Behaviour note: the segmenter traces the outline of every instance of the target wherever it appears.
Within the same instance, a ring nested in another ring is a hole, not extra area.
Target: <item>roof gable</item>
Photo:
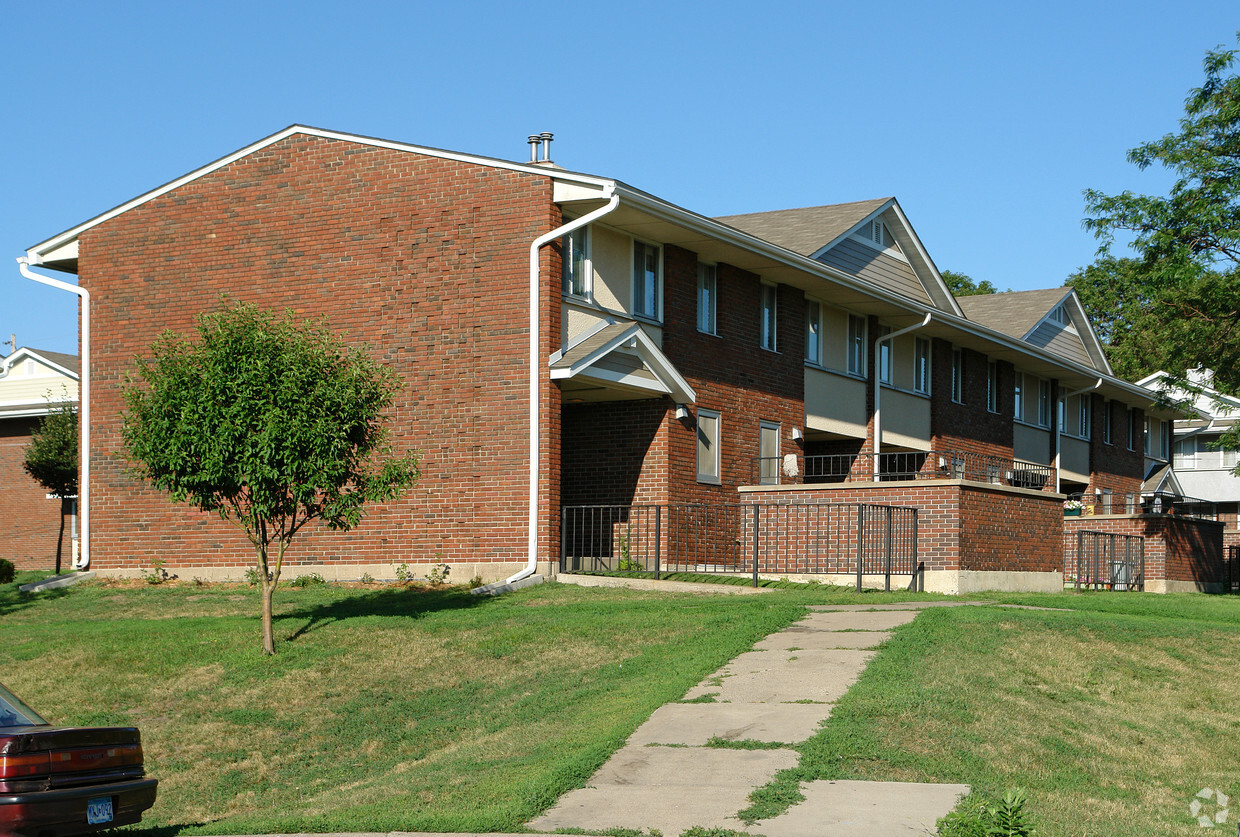
[[[968,319],[1039,348],[1043,348],[1069,360],[1086,365],[1108,375],[1113,373],[1102,346],[1083,307],[1073,288],[1058,288],[976,295],[961,297],[958,301]]]
[[[894,198],[883,198],[850,203],[720,217],[716,220],[843,271],[872,284],[920,303],[957,315],[961,312],[944,281]]]

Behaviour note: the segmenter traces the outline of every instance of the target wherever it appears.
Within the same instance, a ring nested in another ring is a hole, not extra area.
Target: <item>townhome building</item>
[[[11,354],[0,359],[0,541],[4,546],[0,556],[10,561],[20,570],[44,570],[54,568],[59,547],[64,569],[72,563],[77,543],[75,498],[53,497],[24,470],[25,454],[33,434],[50,410],[65,404],[75,409],[78,400],[79,364],[77,356],[18,346]]]
[[[349,533],[308,531],[289,555],[296,568],[333,577],[390,576],[394,565],[449,564],[455,578],[497,579],[634,562],[732,569],[753,540],[753,572],[860,578],[861,564],[817,560],[828,526],[803,516],[829,507],[916,509],[916,553],[926,587],[954,591],[996,586],[1062,590],[1065,574],[1063,503],[1067,495],[1140,497],[1145,479],[1146,425],[1174,418],[1145,387],[1116,378],[1074,292],[1065,288],[955,299],[895,197],[711,219],[612,178],[566,170],[550,161],[550,134],[532,136],[529,161],[508,161],[293,125],[29,248],[29,268],[73,273],[92,298],[90,560],[99,571],[136,573],[157,558],[184,577],[239,577],[251,559],[249,543],[217,518],[182,508],[133,479],[119,451],[124,377],[163,329],[189,333],[196,315],[228,299],[319,317],[400,374],[405,383],[390,416],[398,448],[420,450],[423,477],[404,498],[372,509],[363,525]],[[605,535],[582,533],[605,516]]]

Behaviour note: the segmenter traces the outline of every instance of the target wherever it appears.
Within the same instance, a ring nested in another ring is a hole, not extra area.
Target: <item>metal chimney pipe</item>
[[[540,139],[540,135],[529,135],[527,141],[530,147],[530,163],[535,163],[537,160],[537,152]]]
[[[549,147],[553,138],[553,134],[550,132],[542,132],[540,136],[542,143],[542,162],[550,162]]]

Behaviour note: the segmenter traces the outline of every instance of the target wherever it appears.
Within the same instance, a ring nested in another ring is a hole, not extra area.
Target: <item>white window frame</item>
[[[1164,420],[1160,426],[1160,438],[1159,442],[1160,458],[1169,461],[1171,444],[1172,428],[1171,422]]]
[[[1078,435],[1080,439],[1089,440],[1091,437],[1092,413],[1092,399],[1088,393],[1083,393],[1078,396],[1077,425]]]
[[[816,366],[821,366],[822,338],[822,304],[815,300],[806,300],[806,320],[805,361]]]
[[[781,471],[780,453],[781,447],[781,423],[762,420],[759,426],[759,467],[758,482],[763,485],[772,484],[778,484]],[[774,453],[769,456],[764,455],[762,448],[764,437],[768,434],[773,434],[774,440]]]
[[[698,267],[697,292],[697,327],[698,331],[706,334],[717,335],[717,265],[699,262]]]
[[[928,339],[921,337],[914,337],[914,377],[913,386],[914,392],[925,395],[929,395],[931,391],[931,345]]]
[[[562,297],[588,301],[592,299],[592,270],[590,226],[585,226],[574,230],[562,237]],[[571,266],[573,262],[573,254],[580,251],[580,292],[570,288]]]
[[[893,351],[892,340],[882,340],[893,331],[891,327],[880,323],[877,327],[876,344],[876,361],[879,367],[879,379],[882,384],[891,385],[893,378]]]
[[[1103,443],[1109,445],[1113,444],[1113,435],[1112,426],[1114,415],[1114,402],[1110,400],[1104,401],[1104,410]]]
[[[777,351],[778,292],[777,286],[763,282],[760,286],[761,290],[760,309],[760,347],[773,352]]]
[[[849,374],[864,377],[867,373],[868,322],[866,317],[850,313],[848,317],[847,336],[847,352],[846,367]]]
[[[1151,434],[1151,420],[1149,416],[1145,416],[1144,429],[1144,455],[1152,458],[1151,449],[1152,451]]]
[[[1017,370],[1014,374],[1013,404],[1014,410],[1014,421],[1024,422],[1025,398],[1025,373]]]
[[[1051,381],[1043,379],[1039,379],[1038,386],[1038,413],[1037,422],[1038,426],[1049,429],[1051,425],[1052,418],[1051,399]]]
[[[1127,450],[1136,452],[1136,437],[1137,433],[1136,410],[1130,407],[1128,409],[1128,439]]]
[[[960,404],[964,404],[964,357],[963,350],[955,347],[952,351],[952,367],[951,400],[956,403]]]
[[[658,322],[662,322],[663,255],[661,245],[634,238],[632,252],[632,312],[635,317]],[[643,263],[648,251],[653,251],[655,259],[655,269],[649,299],[643,292],[646,288],[646,273],[643,266],[639,270],[639,257]],[[649,302],[654,311],[647,311],[644,305]]]
[[[990,413],[999,413],[999,386],[998,363],[993,360],[988,360],[987,377],[987,408]]]
[[[696,442],[697,482],[721,485],[721,462],[720,447],[722,420],[720,411],[698,408],[696,423]],[[703,454],[703,439],[705,435],[707,447],[710,452],[705,458]],[[714,429],[712,434],[704,424]]]
[[[1197,456],[1198,452],[1197,445],[1198,440],[1197,437],[1186,437],[1176,444],[1179,449],[1173,467],[1185,470],[1196,470],[1198,461]]]

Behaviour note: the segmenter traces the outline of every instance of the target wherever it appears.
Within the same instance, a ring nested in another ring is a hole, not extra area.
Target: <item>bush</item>
[[[15,567],[13,563],[5,559],[0,558],[0,584],[4,584],[11,583],[15,577]]]

